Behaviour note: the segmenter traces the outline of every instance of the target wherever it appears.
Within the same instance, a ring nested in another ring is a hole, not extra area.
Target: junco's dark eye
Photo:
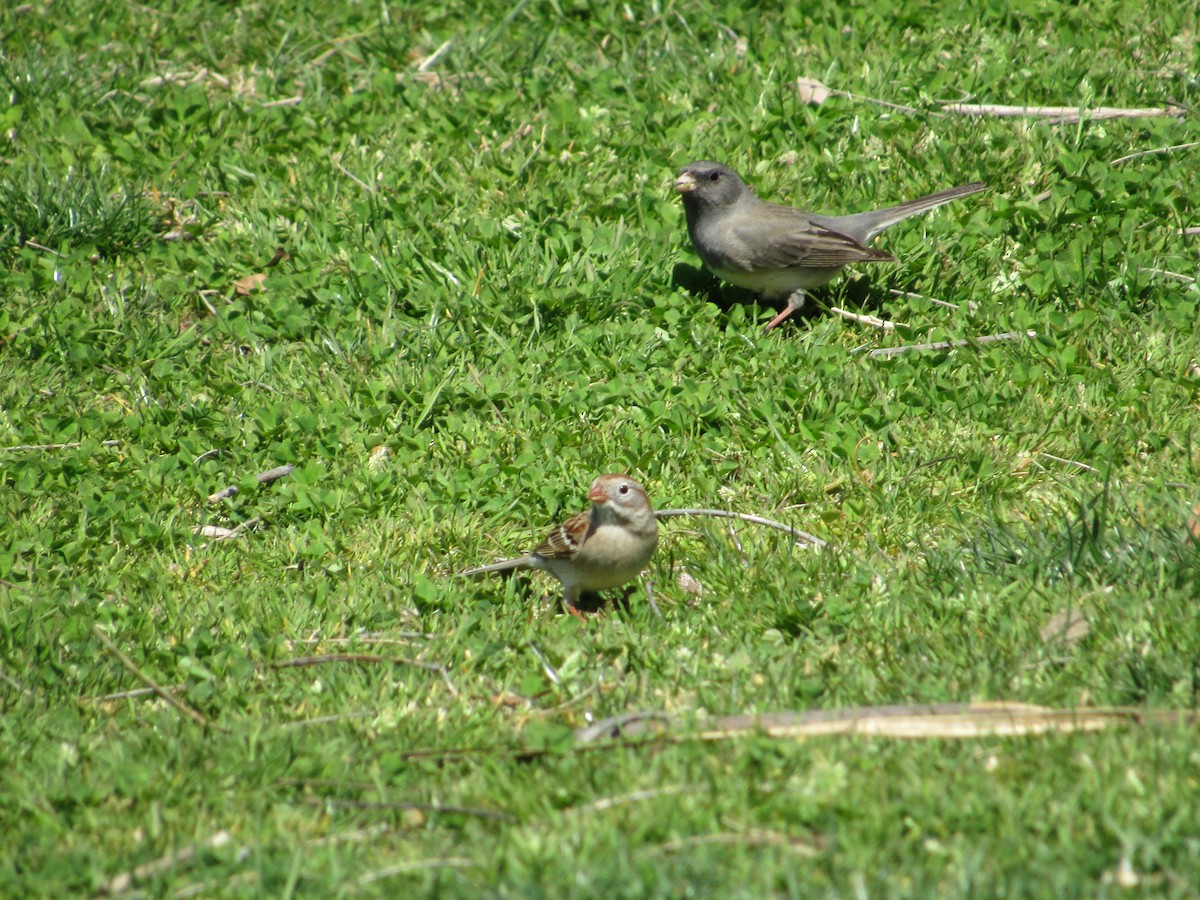
[[[721,173],[714,171],[709,176],[710,180],[714,182],[719,181]]]

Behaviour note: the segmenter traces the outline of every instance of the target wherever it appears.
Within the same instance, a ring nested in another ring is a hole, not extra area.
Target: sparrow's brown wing
[[[569,558],[575,555],[593,528],[591,510],[578,513],[558,526],[534,549],[533,554],[545,558]]]

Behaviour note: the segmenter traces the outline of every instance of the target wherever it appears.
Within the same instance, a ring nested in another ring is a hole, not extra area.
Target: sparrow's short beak
[[[674,186],[677,191],[684,194],[692,192],[697,188],[698,183],[692,173],[684,172],[674,181]]]
[[[595,485],[590,491],[587,498],[594,503],[603,503],[607,502],[609,498],[604,488],[599,485]]]

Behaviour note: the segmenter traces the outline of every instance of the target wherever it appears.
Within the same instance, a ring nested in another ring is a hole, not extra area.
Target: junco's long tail
[[[854,238],[864,245],[884,230],[905,219],[930,210],[949,202],[980,192],[988,187],[982,182],[975,182],[935,193],[887,208],[850,215],[829,217],[823,216],[810,216],[814,221]]]

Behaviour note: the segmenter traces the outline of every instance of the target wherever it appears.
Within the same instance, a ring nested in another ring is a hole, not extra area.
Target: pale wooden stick
[[[1193,277],[1167,270],[1148,267],[1139,267],[1138,271],[1143,273],[1159,275],[1186,283],[1193,283],[1197,280]]]
[[[1079,468],[1096,474],[1099,470],[1092,466],[1081,462],[1043,452],[1039,452],[1039,456],[1050,460]]]
[[[890,348],[879,348],[868,352],[868,357],[881,357],[886,358],[910,352],[947,350],[956,348],[1024,338],[1037,338],[1037,333],[1032,330],[1022,332],[1008,332],[966,339],[937,342],[925,344],[911,344]]]
[[[196,855],[197,849],[206,849],[215,850],[227,844],[232,838],[231,833],[223,829],[202,842],[184,847],[174,853],[163,856],[156,860],[119,874],[100,886],[100,893],[113,895],[125,893],[137,882],[160,873],[176,865],[190,860]]]
[[[214,725],[198,711],[174,697],[170,692],[161,686],[140,669],[127,655],[122,652],[100,627],[99,624],[95,624],[92,630],[94,634],[101,642],[122,664],[129,672],[149,686],[162,699],[178,711],[204,727],[224,731],[224,729]]]
[[[56,443],[42,444],[22,445],[6,447],[0,447],[0,452],[7,451],[13,452],[24,451],[37,451],[67,449],[77,448],[82,446],[82,442],[68,442],[66,443]],[[120,440],[106,440],[99,443],[103,447],[114,447],[120,444]]]
[[[822,547],[827,546],[827,542],[815,536],[785,524],[759,516],[722,510],[686,508],[688,509],[672,509],[656,511],[656,517],[663,518],[674,516],[705,516],[734,519],[738,519],[788,533],[797,539],[797,543],[802,545],[806,544]]]
[[[863,314],[857,314],[838,307],[829,307],[830,312],[850,321],[871,326],[887,331],[893,330],[897,327],[897,323],[880,319],[874,316]]]
[[[264,485],[269,484],[289,474],[294,470],[294,465],[286,464],[260,473],[256,478],[257,482]],[[236,495],[239,491],[238,486],[231,485],[216,492],[208,497],[208,502],[213,503]]]
[[[1155,155],[1169,153],[1180,150],[1188,149],[1200,146],[1200,141],[1186,143],[1150,149],[1136,152],[1112,160],[1110,164],[1114,166],[1134,159],[1150,155]]]
[[[1082,109],[1075,107],[1024,106],[981,104],[949,104],[941,107],[943,111],[965,115],[993,117],[1030,117],[1051,119],[1058,123],[1067,124],[1079,122],[1085,117],[1095,119],[1152,117],[1165,116],[1181,117],[1185,111],[1180,108],[1125,108],[1103,107],[1092,109]]]

